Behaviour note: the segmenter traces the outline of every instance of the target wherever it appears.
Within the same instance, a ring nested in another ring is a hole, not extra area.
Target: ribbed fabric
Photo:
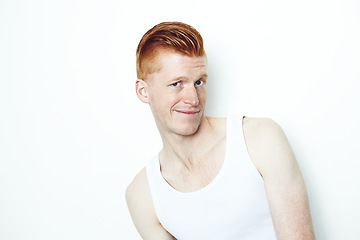
[[[161,175],[159,161],[157,156],[150,160],[146,167],[149,185],[156,213],[159,220],[165,229],[177,239],[182,240],[269,240],[277,239],[275,233],[271,217],[263,180],[253,163],[247,151],[242,128],[242,116],[232,116],[227,118],[226,143],[226,152],[224,162],[217,176],[206,186],[198,191],[187,193],[181,192],[176,190],[169,185]]]

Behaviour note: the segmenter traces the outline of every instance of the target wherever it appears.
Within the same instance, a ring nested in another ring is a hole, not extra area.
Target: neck
[[[215,131],[212,125],[209,121],[207,117],[204,117],[198,129],[194,134],[187,136],[178,135],[173,133],[171,134],[161,134],[163,142],[163,148],[159,155],[160,161],[162,166],[172,166],[176,168],[184,168],[190,169],[194,166],[198,164],[198,162],[202,157],[207,152],[210,145],[211,145],[209,140],[214,139]]]

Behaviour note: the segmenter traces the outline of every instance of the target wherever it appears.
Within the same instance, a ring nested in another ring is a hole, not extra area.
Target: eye
[[[204,81],[202,80],[198,80],[194,83],[198,86],[200,86],[204,84]]]
[[[178,87],[180,84],[180,82],[175,82],[171,84],[171,86],[176,87]]]

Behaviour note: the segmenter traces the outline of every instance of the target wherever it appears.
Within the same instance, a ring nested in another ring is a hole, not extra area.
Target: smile
[[[175,112],[187,115],[194,115],[199,113],[201,111],[197,110],[199,111],[191,111],[179,110],[175,110]]]

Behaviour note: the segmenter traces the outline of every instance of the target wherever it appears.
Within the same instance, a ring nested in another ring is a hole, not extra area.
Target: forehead
[[[160,77],[160,76],[168,78],[173,78],[177,77],[178,78],[182,77],[187,78],[197,77],[197,75],[206,75],[206,60],[205,56],[189,56],[172,51],[162,51],[157,54],[156,61],[158,66],[158,70],[152,74],[155,77]]]

